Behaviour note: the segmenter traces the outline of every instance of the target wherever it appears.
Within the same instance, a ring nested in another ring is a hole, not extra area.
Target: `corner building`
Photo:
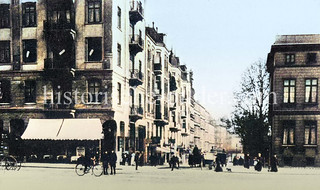
[[[275,43],[272,45],[271,50],[268,56],[267,67],[270,74],[270,106],[269,111],[270,121],[272,128],[272,151],[277,154],[281,165],[298,166],[320,166],[319,148],[318,144],[319,140],[319,124],[320,114],[318,86],[320,73],[319,65],[320,55],[320,35],[316,34],[314,35],[287,35],[277,36]]]
[[[130,127],[143,113],[139,95],[144,89],[140,86],[143,79],[144,67],[144,58],[143,54],[144,42],[143,4],[139,1],[116,0],[40,0],[36,1],[21,0],[9,1],[3,0],[0,5],[1,14],[0,19],[0,126],[3,138],[19,139],[28,125],[29,119],[100,118],[104,133],[104,145],[105,149],[128,150],[131,146],[136,147],[136,138],[130,138]],[[11,145],[10,154],[14,154],[15,150]],[[136,93],[129,94],[133,88]],[[62,94],[69,93],[67,98]]]

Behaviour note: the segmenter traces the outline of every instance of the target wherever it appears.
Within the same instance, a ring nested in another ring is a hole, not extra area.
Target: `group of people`
[[[113,149],[111,152],[105,151],[103,155],[102,154],[103,169],[103,173],[104,175],[108,175],[108,169],[110,165],[110,171],[111,169],[110,173],[111,175],[115,175],[116,173],[116,166],[117,156]]]
[[[253,165],[255,170],[259,172],[261,171],[265,163],[265,159],[261,156],[261,153],[258,153],[258,156],[253,159],[251,159],[249,154],[245,154],[243,160],[241,156],[239,158],[235,156],[233,159],[233,165],[243,165],[244,167],[245,168],[250,169],[250,166]],[[273,172],[277,172],[278,170],[277,165],[278,167],[278,160],[276,154],[274,154],[271,158],[269,164],[269,170],[267,171]]]

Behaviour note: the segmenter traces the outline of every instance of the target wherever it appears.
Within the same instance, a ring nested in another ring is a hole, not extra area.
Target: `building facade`
[[[215,143],[215,131],[210,114],[198,103],[194,101],[193,75],[172,51],[168,50],[165,43],[165,34],[159,32],[154,26],[146,27],[144,16],[144,2],[138,1],[116,0],[20,0],[11,1],[2,0],[0,6],[0,104],[1,154],[17,154],[18,150],[15,146],[28,126],[30,119],[38,119],[97,118],[101,121],[103,136],[102,147],[106,150],[116,150],[118,157],[125,151],[132,152],[137,151],[144,152],[146,163],[150,155],[157,154],[167,160],[172,152],[185,158],[189,150],[197,145],[204,151],[208,151]],[[68,153],[43,149],[42,154],[65,154],[69,157],[75,154],[75,150]],[[5,140],[9,138],[12,145],[7,146]]]
[[[274,153],[278,155],[281,165],[300,166],[320,166],[319,148],[318,144],[319,140],[319,132],[318,128],[319,122],[319,96],[318,92],[319,68],[320,35],[284,35],[278,36],[275,42],[272,46],[268,58],[267,64],[270,75],[270,107],[269,112],[272,129],[272,149]]]

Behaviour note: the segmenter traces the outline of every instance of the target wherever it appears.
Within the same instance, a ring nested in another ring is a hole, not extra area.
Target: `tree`
[[[244,152],[248,152],[252,155],[256,155],[258,153],[266,154],[266,151],[268,147],[268,140],[267,136],[268,132],[268,114],[269,80],[268,74],[266,70],[266,66],[265,61],[259,60],[251,65],[244,73],[240,85],[240,90],[234,93],[234,96],[236,101],[235,108],[230,119],[224,118],[221,119],[225,126],[229,132],[237,134],[241,138],[241,142],[243,146]]]

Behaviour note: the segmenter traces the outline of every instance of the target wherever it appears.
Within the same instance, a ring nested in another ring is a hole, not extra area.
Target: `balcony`
[[[172,110],[176,110],[176,103],[170,103],[170,108],[171,112]]]
[[[62,76],[67,77],[73,77],[72,73],[71,72],[72,68],[72,64],[69,63],[71,62],[67,62],[55,61],[51,58],[48,58],[44,60],[44,74],[46,77],[57,78],[61,78]]]
[[[159,137],[152,137],[151,140],[152,140],[152,144],[160,144],[160,142],[161,138]]]
[[[130,86],[137,86],[142,85],[143,81],[143,74],[140,70],[136,69],[134,70],[130,70],[131,75],[129,81]]]
[[[163,126],[168,124],[167,118],[164,117],[160,111],[156,111],[155,116],[155,118],[154,123],[158,126]]]
[[[131,106],[130,109],[130,114],[129,116],[131,121],[135,122],[136,121],[143,118],[143,108],[139,106]]]
[[[134,25],[138,22],[143,20],[144,16],[144,10],[141,2],[135,0],[130,2],[130,9],[129,13],[130,17],[130,22]]]
[[[53,40],[57,40],[57,38],[62,39],[71,40],[73,41],[75,37],[76,33],[75,30],[75,26],[74,22],[66,21],[50,21],[47,20],[43,21],[43,32],[44,30],[45,37],[47,40],[52,41],[52,39],[54,44],[56,42]]]
[[[67,21],[60,20],[62,21],[60,21],[44,20],[43,23],[44,27],[44,31],[50,31],[67,30],[75,30],[75,24],[73,22],[69,21],[65,20]]]
[[[175,144],[176,140],[175,142],[175,139],[170,138],[168,142],[174,144]]]
[[[160,63],[154,63],[154,72],[157,76],[158,75],[162,74],[162,64]]]
[[[130,35],[130,40],[129,44],[130,52],[135,55],[136,54],[143,51],[144,47],[144,42],[143,38],[139,35]]]
[[[181,129],[179,129],[175,126],[170,126],[169,130],[172,132],[177,132]]]

